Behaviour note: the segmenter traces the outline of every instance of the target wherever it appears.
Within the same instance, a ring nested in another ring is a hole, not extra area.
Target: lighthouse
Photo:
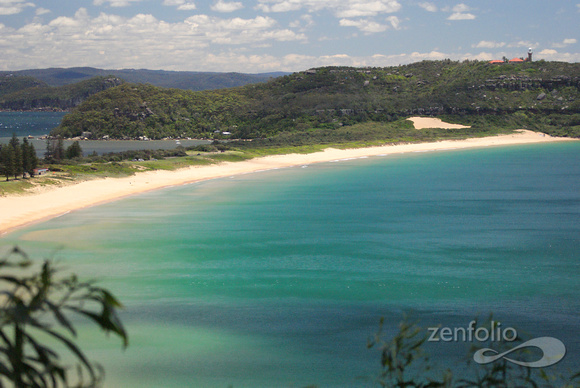
[[[528,62],[532,62],[532,52],[533,54],[532,48],[529,48],[528,52],[528,56],[527,60]]]

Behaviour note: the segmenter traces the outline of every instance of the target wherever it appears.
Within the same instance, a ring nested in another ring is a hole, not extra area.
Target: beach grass
[[[72,183],[75,183],[79,180],[65,174],[61,173],[54,173],[48,176],[42,176],[31,178],[27,177],[27,178],[12,179],[8,181],[0,181],[0,197],[5,196],[20,195],[34,192],[35,189],[53,187],[57,187]]]

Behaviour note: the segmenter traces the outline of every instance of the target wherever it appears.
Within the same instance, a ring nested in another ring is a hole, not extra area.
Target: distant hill
[[[174,71],[138,69],[106,70],[88,67],[78,67],[74,68],[56,68],[25,70],[9,72],[0,72],[0,79],[10,75],[31,77],[50,86],[57,87],[72,84],[98,76],[114,76],[132,83],[148,83],[155,86],[199,91],[203,90],[227,88],[268,81],[268,79],[289,74],[281,72],[254,74],[232,73]]]
[[[169,137],[223,138],[225,132],[227,137],[247,139],[279,139],[285,136],[287,143],[319,138],[332,139],[340,135],[346,139],[359,140],[361,133],[355,135],[347,129],[362,123],[388,123],[413,115],[443,116],[448,120],[473,125],[475,131],[485,128],[536,128],[552,134],[580,137],[580,64],[544,61],[497,65],[476,61],[455,62],[446,61],[425,61],[403,66],[382,68],[327,67],[309,70],[273,79],[267,82],[235,88],[196,92],[161,88],[150,85],[125,84],[108,89],[89,98],[65,118],[54,134],[73,137],[89,131],[92,138],[136,138],[143,136],[154,139]]]
[[[29,76],[19,76],[11,74],[0,75],[0,97],[23,90],[30,88],[45,87],[49,87],[46,83],[39,80],[33,77]]]
[[[5,75],[4,77],[0,76],[0,109],[20,111],[43,110],[68,110],[78,105],[91,95],[105,90],[109,88],[121,85],[125,81],[113,76],[98,76],[72,84],[57,87],[49,86],[47,84],[29,76]]]

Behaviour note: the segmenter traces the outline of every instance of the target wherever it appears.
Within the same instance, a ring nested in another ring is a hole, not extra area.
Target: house
[[[509,59],[509,63],[521,63],[526,62],[523,59],[519,58],[514,58],[510,60]]]
[[[34,175],[41,175],[45,174],[49,172],[49,169],[47,168],[42,168],[38,169],[34,169]]]
[[[505,62],[501,60],[492,60],[488,62],[490,63],[488,64],[502,64]]]

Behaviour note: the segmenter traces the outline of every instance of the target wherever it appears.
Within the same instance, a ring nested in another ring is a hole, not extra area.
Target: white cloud
[[[551,49],[544,49],[538,53],[534,54],[534,59],[542,59],[550,61],[576,62],[580,62],[580,53],[576,52],[577,53],[567,53],[569,52],[564,53]]]
[[[37,8],[35,12],[36,15],[39,16],[53,12],[49,10],[44,8]]]
[[[196,5],[194,3],[186,1],[187,0],[164,0],[162,5],[169,6],[177,6],[177,10],[187,11],[196,9]]]
[[[296,20],[290,23],[290,27],[295,28],[300,28],[303,30],[314,25],[315,25],[314,19],[313,19],[312,15],[308,14],[307,14],[300,16],[299,20]]]
[[[260,0],[260,2],[257,6],[257,9],[261,10],[266,13],[273,12],[286,12],[299,10],[302,8],[302,4],[298,1],[281,1],[277,2],[273,5],[264,4],[264,1],[268,0]]]
[[[341,18],[364,17],[375,16],[382,13],[391,13],[399,11],[402,6],[396,1],[366,1],[363,0],[355,2],[350,2],[349,5],[336,11],[336,15]]]
[[[472,20],[476,18],[475,14],[469,13],[467,12],[471,10],[471,8],[470,7],[463,3],[462,3],[455,5],[452,9],[452,14],[446,19],[449,20],[455,21],[460,20]]]
[[[96,17],[90,16],[86,10],[80,8],[73,17],[58,17],[46,23],[36,21],[19,28],[0,26],[3,51],[4,55],[0,59],[0,68],[10,69],[83,66],[93,66],[105,68],[118,68],[125,67],[159,69],[192,69],[219,70],[208,65],[206,58],[217,55],[222,51],[240,53],[257,46],[270,45],[276,42],[305,41],[307,36],[288,29],[280,29],[274,19],[262,16],[248,19],[238,18],[222,18],[205,15],[194,15],[180,22],[170,23],[146,14],[140,14],[130,17],[102,13]],[[230,69],[244,70],[235,60],[230,65]]]
[[[196,5],[193,3],[187,3],[185,4],[179,5],[177,9],[180,10],[187,11],[191,10],[195,10],[196,9]]]
[[[476,18],[476,16],[470,13],[454,13],[448,17],[447,20],[451,20],[455,21],[460,20],[472,20]]]
[[[507,45],[509,46],[506,47],[512,48],[516,48],[525,47],[529,48],[532,47],[537,47],[541,45],[537,42],[525,41],[519,41],[517,42],[513,42]]]
[[[401,28],[400,25],[400,19],[396,16],[390,16],[386,18],[386,21],[390,23],[393,29],[398,30]]]
[[[366,34],[371,34],[385,31],[389,29],[389,25],[379,23],[371,20],[365,19],[351,20],[353,19],[342,19],[339,21],[339,25],[345,27],[355,27]],[[390,25],[392,28],[396,30],[400,29],[400,19],[395,16],[390,16],[385,19]]]
[[[35,7],[35,4],[28,2],[24,2],[24,0],[2,0],[0,3],[0,15],[13,15],[22,12],[25,8],[30,7]]]
[[[286,12],[304,9],[310,12],[320,11],[325,9],[329,10],[339,18],[349,18],[374,16],[384,13],[393,13],[401,10],[401,5],[398,1],[392,0],[258,0],[257,9],[266,12]]]
[[[452,9],[452,11],[455,13],[461,13],[470,11],[471,9],[470,7],[463,3],[462,3],[455,5]]]
[[[438,11],[438,7],[433,3],[429,2],[423,2],[418,4],[420,7],[428,11],[429,12],[436,12]]]
[[[504,42],[487,41],[483,40],[476,44],[472,45],[472,47],[477,48],[500,48],[505,46],[507,44]]]
[[[382,24],[367,20],[363,19],[355,20],[346,19],[342,19],[338,22],[340,26],[351,27],[355,27],[364,32],[368,34],[382,32],[388,29],[388,26]]]
[[[567,45],[576,44],[577,42],[577,40],[572,38],[567,38],[569,39],[565,39],[561,42],[552,44],[552,47],[557,48],[563,48],[569,46]]]
[[[243,8],[244,7],[242,3],[240,2],[226,2],[222,0],[220,0],[212,6],[211,5],[211,9],[217,12],[222,12],[224,13],[233,12]]]
[[[99,6],[104,4],[109,3],[109,6],[114,7],[124,7],[129,6],[131,2],[139,2],[143,0],[94,0],[93,4],[97,6]]]

